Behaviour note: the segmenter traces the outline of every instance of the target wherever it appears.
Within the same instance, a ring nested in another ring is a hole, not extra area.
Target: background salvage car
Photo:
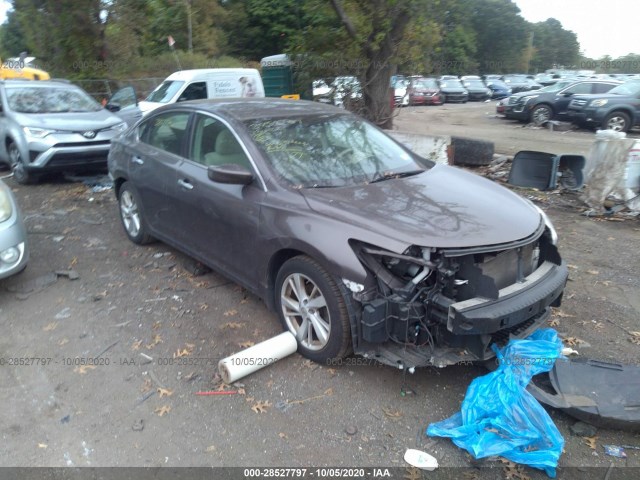
[[[272,99],[188,102],[159,109],[114,142],[108,159],[124,229],[132,242],[144,245],[155,237],[181,250],[248,288],[276,310],[284,326],[296,336],[300,353],[318,362],[341,357],[352,351],[395,366],[449,365],[462,360],[485,360],[495,355],[489,345],[528,335],[547,320],[551,306],[559,304],[568,272],[557,251],[555,230],[542,210],[510,191],[476,175],[420,158],[361,118],[331,106],[310,102]]]

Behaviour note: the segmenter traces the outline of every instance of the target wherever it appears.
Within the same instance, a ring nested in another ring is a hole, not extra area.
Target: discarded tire
[[[493,158],[494,150],[494,144],[491,142],[461,137],[451,137],[452,156],[454,165],[474,165],[478,166],[490,164]]]

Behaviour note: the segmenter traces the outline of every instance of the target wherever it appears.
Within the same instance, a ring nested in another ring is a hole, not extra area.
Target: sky
[[[554,18],[561,22],[564,29],[573,31],[577,35],[581,50],[586,57],[597,59],[609,54],[613,59],[630,53],[640,53],[640,42],[637,32],[638,19],[640,15],[640,0],[514,0],[520,9],[522,18],[534,23],[544,21],[549,18]]]
[[[555,18],[560,21],[565,29],[570,30],[577,34],[581,50],[587,57],[596,59],[606,55],[616,58],[631,53],[640,53],[640,41],[637,34],[637,25],[640,14],[640,0],[512,0],[520,7],[522,17],[531,22],[543,21],[551,17]],[[0,0],[0,23],[4,22],[6,13],[10,6],[6,0]]]

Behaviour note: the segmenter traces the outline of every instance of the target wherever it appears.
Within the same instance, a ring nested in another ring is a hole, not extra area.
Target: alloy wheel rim
[[[129,234],[133,237],[137,236],[140,230],[140,216],[138,212],[138,209],[132,194],[128,191],[124,191],[121,196],[120,207],[121,215],[125,228]]]
[[[308,276],[298,273],[293,273],[286,277],[281,289],[281,304],[286,326],[296,337],[297,342],[308,350],[317,351],[325,347],[328,342],[330,334],[330,316],[326,299],[317,285]]]
[[[537,109],[534,113],[534,123],[538,125],[542,125],[541,124],[546,122],[550,119],[550,115],[549,111],[545,108],[539,108],[541,109]]]
[[[607,125],[608,129],[616,131],[623,131],[623,130],[625,126],[625,121],[622,117],[616,116],[617,117],[613,117],[609,120]]]

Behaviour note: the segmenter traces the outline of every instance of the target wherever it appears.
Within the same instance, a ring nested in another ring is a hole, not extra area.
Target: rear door
[[[569,104],[575,95],[582,94],[591,94],[594,87],[594,82],[583,82],[578,84],[577,84],[560,91],[556,96],[554,100],[554,107],[557,114],[561,116],[567,114]]]
[[[175,198],[177,194],[176,181],[177,170],[183,160],[187,148],[188,136],[188,128],[191,116],[191,112],[181,111],[173,111],[151,116],[140,125],[138,148],[131,157],[129,168],[129,176],[140,196],[146,221],[154,233],[173,238],[180,233]]]

